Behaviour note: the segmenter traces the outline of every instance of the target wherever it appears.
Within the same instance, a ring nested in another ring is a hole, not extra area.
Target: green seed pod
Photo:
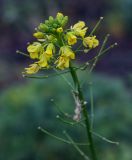
[[[68,20],[68,16],[65,16],[62,21],[61,24],[63,27],[67,24]]]

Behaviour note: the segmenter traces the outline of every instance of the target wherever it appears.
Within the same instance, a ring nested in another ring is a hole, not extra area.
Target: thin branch
[[[108,143],[119,145],[119,142],[114,141],[107,138],[93,131],[91,131],[92,134],[97,137]],[[86,128],[86,125],[82,122],[80,123],[79,123],[82,127]]]
[[[27,57],[31,57],[29,55],[25,53],[18,50],[17,49],[16,53],[23,55]]]
[[[96,65],[97,62],[99,57],[101,54],[105,46],[109,36],[109,34],[107,34],[104,39],[103,43],[100,49],[98,54],[95,59],[89,72],[91,73]]]
[[[111,45],[107,48],[103,50],[101,54],[96,56],[92,58],[86,62],[85,61],[85,65],[83,66],[85,69],[86,64],[90,64],[91,62],[96,60],[98,57],[98,59],[104,55],[104,54],[108,53],[108,51],[118,45],[116,44],[118,43],[115,43]],[[81,84],[81,88],[87,80],[88,79],[84,79],[82,83]],[[86,66],[86,68],[87,68],[87,67]],[[87,74],[87,73],[86,72],[86,74]],[[89,73],[88,74],[89,76]]]
[[[63,131],[63,132],[68,139],[76,150],[80,153],[81,156],[86,160],[90,160],[88,156],[80,149],[69,135],[66,131]]]
[[[34,75],[36,76],[32,75],[23,75],[23,77],[30,78],[43,79],[52,77],[57,76],[68,73],[70,71],[68,70],[63,72],[57,73],[53,74],[55,73],[53,73],[49,75],[44,75],[46,76],[42,75]]]
[[[117,43],[115,43],[111,45],[107,48],[103,50],[101,54],[96,56],[86,62],[91,62],[97,58],[98,56],[98,58],[102,56],[106,53],[111,49],[115,47],[116,45],[117,47]]]
[[[75,49],[75,53],[77,51],[83,46],[81,42],[80,44],[76,50]]]
[[[55,99],[51,99],[51,101],[56,107],[56,108],[60,113],[61,114],[67,118],[72,119],[72,116],[62,110],[62,107],[59,106],[54,100]]]
[[[105,137],[104,137],[99,134],[95,132],[92,132],[93,134],[94,135],[109,143],[119,145],[119,142],[114,141],[110,140]]]
[[[86,119],[83,119],[77,122],[73,121],[68,121],[62,118],[62,117],[58,115],[55,117],[64,123],[68,124],[73,126],[78,124],[85,120]]]
[[[58,115],[55,117],[61,121],[66,124],[71,125],[73,126],[74,124],[74,122],[68,121],[64,119]]]
[[[52,134],[46,130],[39,126],[38,129],[39,130],[51,137],[55,139],[68,144],[73,144],[69,141],[59,137]],[[89,145],[90,144],[84,143],[77,143],[75,142],[76,145],[85,146]]]
[[[102,51],[100,55],[97,55],[94,57],[85,62],[85,64],[89,64],[89,62],[91,62],[97,58],[97,57],[100,58],[101,57],[110,50],[114,48],[114,47],[118,45],[119,44],[115,43],[111,45]],[[77,69],[81,69],[79,68],[81,67],[77,68]],[[83,51],[83,50],[82,49],[82,51]],[[85,68],[85,65],[84,66]]]
[[[99,26],[103,19],[103,17],[100,17],[99,21],[97,23],[91,32],[89,36],[93,35],[94,34],[96,30]]]
[[[27,75],[23,74],[23,77],[26,78],[39,79],[45,79],[49,77],[49,75],[44,75],[46,76],[42,75],[44,76],[38,75]]]
[[[31,75],[23,74],[23,77],[29,78],[40,79],[50,78],[51,77],[58,76],[69,73],[71,71],[67,70],[59,73],[58,71],[58,73],[54,73],[47,75]],[[82,66],[78,67],[72,67],[76,70],[78,70],[82,68]],[[83,66],[84,66],[84,65],[83,64]]]
[[[71,84],[69,80],[68,82],[68,80],[65,76],[61,74],[61,76],[68,85],[74,90],[74,88],[72,84]],[[57,72],[58,75],[59,73],[55,68],[54,71]]]

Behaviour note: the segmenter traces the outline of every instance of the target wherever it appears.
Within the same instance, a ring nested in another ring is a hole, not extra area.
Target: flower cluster
[[[32,74],[36,73],[41,69],[50,68],[54,67],[59,69],[62,70],[69,67],[70,61],[74,59],[75,59],[76,55],[75,51],[73,51],[73,45],[75,45],[79,40],[85,50],[86,49],[91,49],[96,47],[99,45],[99,41],[96,38],[96,36],[86,36],[86,33],[88,29],[88,27],[86,27],[85,22],[81,21],[78,22],[74,25],[67,29],[65,27],[68,21],[68,17],[63,15],[62,13],[57,13],[56,17],[54,19],[51,15],[44,23],[40,23],[40,24],[33,35],[37,40],[31,44],[28,45],[27,50],[31,59],[35,60],[36,61],[27,68],[25,68],[25,73],[28,74]]]

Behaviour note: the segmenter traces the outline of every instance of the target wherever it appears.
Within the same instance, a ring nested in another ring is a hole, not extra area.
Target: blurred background
[[[39,125],[55,134],[64,137],[62,133],[63,129],[67,129],[76,141],[84,141],[86,137],[84,129],[80,127],[71,127],[65,125],[56,119],[57,108],[49,99],[54,98],[56,103],[66,112],[73,114],[73,109],[69,106],[74,106],[73,99],[66,83],[59,77],[51,78],[47,80],[36,80],[23,78],[21,73],[28,64],[29,60],[23,56],[16,54],[16,50],[26,51],[26,46],[28,42],[33,40],[32,35],[34,29],[39,23],[44,21],[50,15],[55,16],[58,11],[62,12],[70,17],[70,23],[71,25],[80,20],[85,20],[90,31],[101,16],[105,17],[102,25],[98,30],[97,38],[101,39],[109,32],[111,35],[109,44],[117,42],[119,46],[112,50],[97,63],[96,70],[93,74],[93,86],[95,110],[94,130],[100,134],[115,141],[119,141],[120,145],[117,146],[106,142],[96,137],[95,138],[99,159],[112,160],[131,160],[132,156],[131,152],[132,146],[132,127],[132,118],[131,114],[132,110],[132,30],[132,0],[113,0],[109,1],[105,0],[80,0],[69,0],[65,1],[59,0],[25,0],[21,1],[17,0],[0,0],[0,58],[0,141],[0,160],[74,160],[72,159],[80,160],[82,159],[72,147],[57,141],[37,130]],[[84,87],[85,93],[85,97],[89,103],[89,84],[87,82]],[[82,76],[88,79],[87,74],[80,73],[80,77]]]

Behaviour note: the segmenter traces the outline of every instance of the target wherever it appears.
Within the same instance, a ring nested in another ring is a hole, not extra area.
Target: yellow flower
[[[52,57],[54,52],[55,52],[55,48],[53,44],[54,43],[52,43],[48,44],[48,45],[45,52],[46,56],[48,60]]]
[[[60,33],[64,32],[63,31],[63,28],[61,27],[59,28],[57,28],[57,32]]]
[[[75,59],[75,55],[73,51],[68,47],[70,46],[64,46],[60,48],[60,53],[61,55],[60,56],[55,63],[56,64],[58,65],[56,67],[62,70],[66,68],[69,68],[69,65],[70,59]]]
[[[62,70],[66,68],[69,68],[69,63],[70,59],[68,57],[64,56],[60,56],[56,62],[55,61],[55,65],[57,62],[57,66],[56,67]]]
[[[83,40],[83,44],[85,47],[94,48],[98,46],[99,44],[99,42],[96,38],[96,36],[92,36],[90,37],[85,37]]]
[[[40,67],[48,67],[48,62],[45,52],[42,53],[44,54],[41,54],[39,58],[41,59],[37,62],[37,65],[38,63]]]
[[[39,60],[37,63],[37,65],[38,63],[40,67],[48,67],[49,66],[48,61],[52,58],[53,54],[54,51],[55,53],[55,48],[53,44],[51,43],[49,43],[46,49],[46,51],[42,51],[44,52],[40,55]]]
[[[75,34],[75,35],[79,36],[84,37],[88,28],[86,27],[85,26],[85,22],[81,21],[79,21],[79,22],[75,24],[72,28]],[[84,27],[85,27],[85,28],[84,29]]]
[[[85,22],[81,21],[80,21],[74,25],[73,28],[74,29],[79,29],[77,28],[83,29],[81,28],[85,27]]]
[[[68,40],[68,44],[70,45],[74,45],[77,41],[77,37],[72,33],[74,32],[68,32],[66,36]]]
[[[36,63],[29,65],[30,67],[29,68],[25,68],[26,71],[24,71],[28,74],[34,74],[38,72],[40,68],[41,67],[37,64]]]
[[[67,58],[71,59],[75,59],[75,53],[71,50],[69,46],[63,46],[60,48],[60,52],[61,56],[67,57]]]
[[[79,29],[81,28],[75,29],[74,30],[75,35],[82,37],[84,37],[86,33],[87,29],[87,27],[83,28],[85,29]]]
[[[37,42],[34,42],[34,43],[30,45],[27,47],[27,51],[30,53],[30,57],[33,59],[38,58],[39,57],[39,53],[41,49],[42,48],[41,43]]]
[[[78,30],[80,29],[76,30],[76,34],[82,37],[84,37],[86,33],[88,28],[86,27],[83,29],[82,29]]]
[[[41,32],[37,32],[33,34],[34,37],[40,39],[41,39],[45,38],[44,34]]]

